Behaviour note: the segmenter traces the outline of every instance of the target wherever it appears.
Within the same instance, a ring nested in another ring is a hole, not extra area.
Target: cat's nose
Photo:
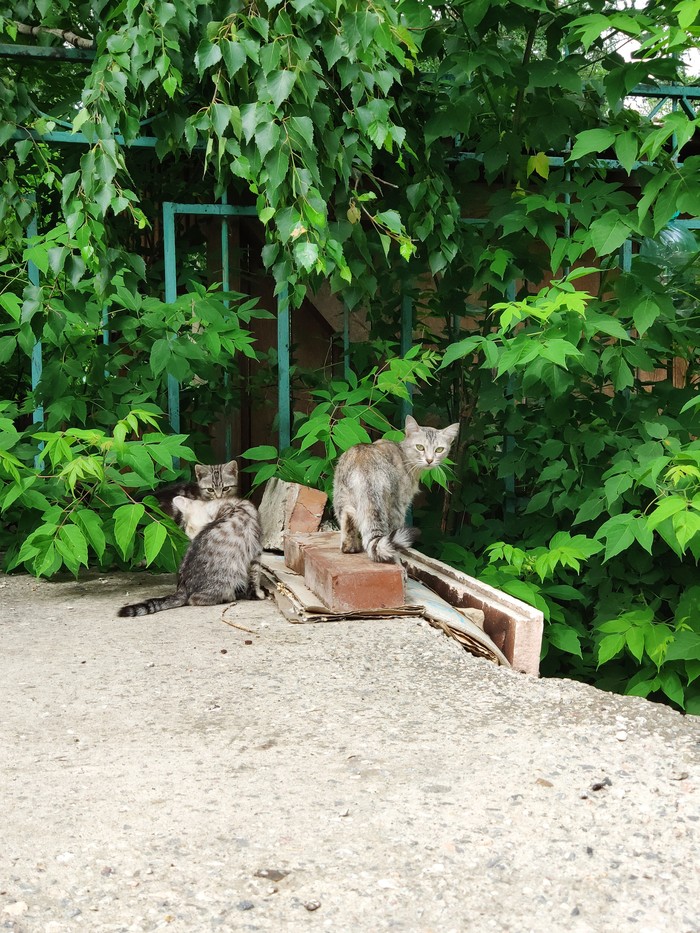
[[[426,461],[428,464],[432,464],[433,460],[433,458],[431,457],[426,457]]]

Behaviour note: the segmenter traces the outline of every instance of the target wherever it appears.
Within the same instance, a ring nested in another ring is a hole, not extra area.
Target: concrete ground
[[[83,582],[46,583],[26,577],[0,577],[0,804],[0,929],[45,933],[135,931],[414,931],[418,933],[564,931],[575,933],[693,933],[700,930],[700,721],[640,699],[616,697],[569,681],[537,680],[479,661],[423,622],[413,619],[292,625],[270,603],[240,603],[222,616],[223,607],[185,608],[144,618],[117,619],[121,604],[170,591],[173,579],[134,574],[91,578]]]

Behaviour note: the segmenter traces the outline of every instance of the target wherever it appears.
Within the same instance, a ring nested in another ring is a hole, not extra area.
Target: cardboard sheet
[[[392,608],[344,613],[333,613],[323,606],[313,592],[305,586],[303,576],[286,568],[283,556],[264,552],[261,559],[264,570],[264,582],[273,595],[280,610],[291,623],[327,622],[353,618],[369,619],[374,618],[422,617],[462,644],[465,649],[476,656],[483,657],[505,666],[510,666],[506,658],[480,626],[483,622],[483,611],[471,609],[460,609],[451,605],[422,583],[408,578],[406,584],[406,605]]]

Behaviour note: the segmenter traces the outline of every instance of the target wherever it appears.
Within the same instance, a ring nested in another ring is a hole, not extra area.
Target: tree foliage
[[[47,63],[5,61],[0,68],[2,227],[0,360],[8,373],[0,463],[4,514],[25,540],[6,563],[44,574],[94,561],[170,566],[178,546],[156,512],[133,498],[159,474],[173,475],[174,442],[163,435],[125,438],[165,405],[166,377],[176,376],[202,418],[236,402],[236,385],[218,361],[258,353],[247,326],[259,310],[244,296],[219,294],[194,277],[173,306],[163,303],[158,265],[141,254],[162,183],[209,199],[230,189],[254,204],[265,231],[263,262],[296,304],[325,278],[350,309],[368,314],[372,339],[352,348],[352,368],[333,382],[299,371],[314,404],[295,414],[293,445],[283,452],[268,444],[247,452],[258,483],[275,474],[329,487],[335,455],[354,443],[391,431],[410,383],[418,416],[463,424],[451,477],[439,476],[418,516],[425,544],[441,557],[542,608],[547,620],[543,669],[700,710],[700,586],[700,457],[697,383],[698,247],[685,222],[700,215],[700,178],[694,110],[685,102],[649,117],[631,91],[683,81],[683,54],[698,44],[697,0],[668,0],[631,11],[607,0],[561,5],[552,0],[375,0],[262,0],[258,2],[25,0],[2,18],[5,39],[56,47],[67,30],[95,52],[94,60],[62,63],[59,81],[47,79]],[[416,347],[400,360],[396,342],[402,297],[414,301]],[[62,127],[85,135],[82,147],[46,145],[39,134]],[[46,364],[36,395],[30,392],[29,365],[39,339]],[[29,421],[35,404],[44,404],[44,424]],[[38,268],[38,283],[27,278],[28,259]],[[153,149],[131,147],[146,134]],[[26,234],[36,210],[38,235]]]

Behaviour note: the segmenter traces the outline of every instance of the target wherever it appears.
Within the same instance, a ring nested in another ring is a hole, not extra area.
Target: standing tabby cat
[[[196,482],[181,481],[168,484],[148,493],[142,493],[139,498],[149,495],[154,496],[158,501],[161,509],[175,520],[178,525],[183,525],[182,514],[174,503],[175,497],[184,497],[195,500],[224,500],[236,498],[238,488],[238,462],[234,460],[224,464],[207,465],[195,464]]]
[[[200,501],[176,496],[172,503],[181,516],[184,529],[192,540],[179,568],[176,592],[169,596],[149,599],[141,603],[124,606],[119,611],[118,616],[139,616],[188,605],[212,605],[234,601],[238,598],[250,596],[251,592],[258,598],[265,598],[260,586],[261,527],[257,509],[249,501],[240,499]]]
[[[459,431],[459,424],[453,424],[441,430],[420,426],[409,414],[405,424],[405,439],[398,443],[380,439],[371,444],[359,444],[348,449],[339,458],[334,477],[334,509],[341,528],[341,551],[353,554],[364,549],[372,560],[378,562],[394,562],[398,560],[398,551],[410,547],[417,536],[416,530],[405,525],[406,513],[418,489],[420,476],[424,471],[440,464],[446,457]]]

